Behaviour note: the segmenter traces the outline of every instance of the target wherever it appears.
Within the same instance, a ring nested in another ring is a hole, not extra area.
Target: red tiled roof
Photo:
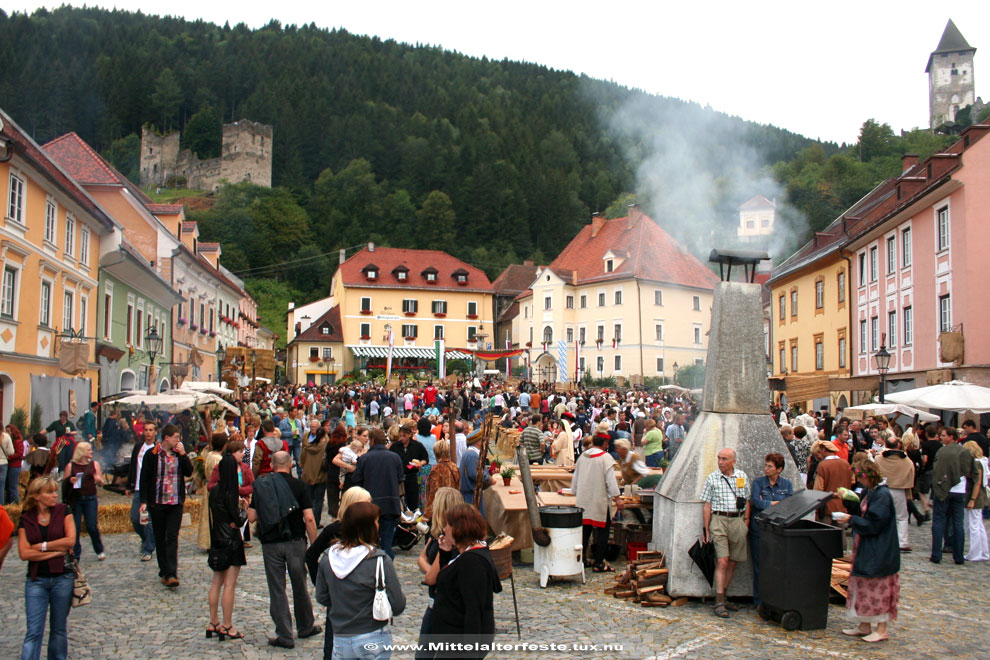
[[[499,323],[511,320],[518,315],[520,305],[519,304],[518,300],[514,300],[502,313],[497,320]]]
[[[13,152],[29,161],[47,178],[56,186],[75,200],[92,215],[109,228],[116,224],[80,185],[66,168],[41,147],[7,115],[0,110],[3,126],[0,136],[11,139]]]
[[[201,241],[197,243],[197,248],[202,252],[211,252],[216,251],[220,249],[220,243],[216,242],[205,242]]]
[[[293,342],[307,341],[338,342],[343,342],[343,337],[340,316],[340,312],[339,305],[335,305],[310,325],[307,329],[296,336]],[[325,324],[329,324],[330,328],[330,334],[326,335],[322,334],[321,327]]]
[[[145,205],[149,211],[157,215],[177,215],[183,212],[183,205],[150,203]]]
[[[442,251],[376,247],[373,252],[366,247],[341,264],[340,269],[343,285],[348,286],[385,288],[397,288],[455,290],[492,292],[492,285],[484,272]],[[362,271],[368,264],[375,264],[378,268],[378,278],[369,281]],[[458,285],[452,274],[459,269],[463,269],[468,272],[467,285]],[[421,273],[431,267],[438,272],[436,284],[428,283]],[[410,269],[406,281],[399,280],[393,272],[400,264]]]
[[[181,226],[181,230],[184,232],[194,232],[197,228],[197,223],[194,221],[182,221]]]
[[[43,148],[47,152],[78,181],[85,185],[123,185],[124,177],[111,166],[89,145],[78,136],[74,131],[61,136],[47,143]]]
[[[629,217],[604,220],[596,236],[592,236],[592,224],[586,225],[549,266],[556,273],[565,273],[570,282],[570,271],[574,271],[577,284],[631,278],[712,290],[719,278],[694,256],[687,252],[664,230],[645,214],[637,214],[631,221]],[[610,273],[605,273],[603,257],[610,250],[624,250],[630,255]]]
[[[511,264],[506,267],[493,283],[493,288],[496,294],[505,295],[516,295],[529,287],[535,279],[538,268],[535,264]]]

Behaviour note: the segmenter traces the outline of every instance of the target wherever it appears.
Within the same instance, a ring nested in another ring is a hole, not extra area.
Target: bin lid
[[[798,492],[759,513],[756,517],[757,522],[776,526],[785,527],[792,525],[809,513],[817,509],[825,502],[836,495],[830,492],[806,489]]]

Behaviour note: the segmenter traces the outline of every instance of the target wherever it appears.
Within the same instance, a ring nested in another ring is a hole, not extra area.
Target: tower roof
[[[951,19],[949,19],[936,49],[930,55],[925,71],[928,73],[931,66],[933,57],[937,54],[956,52],[965,52],[970,51],[975,52],[976,48],[970,46],[959,30]]]

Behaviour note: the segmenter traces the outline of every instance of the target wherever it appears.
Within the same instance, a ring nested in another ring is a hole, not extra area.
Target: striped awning
[[[409,358],[432,359],[436,356],[433,347],[415,347],[395,346],[392,350],[393,358]],[[360,345],[350,345],[346,347],[351,350],[355,357],[380,358],[388,358],[388,346]],[[455,350],[446,350],[446,359],[472,359],[471,355]]]

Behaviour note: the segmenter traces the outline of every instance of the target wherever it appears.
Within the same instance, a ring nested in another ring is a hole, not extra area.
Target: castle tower
[[[162,136],[153,129],[143,126],[141,135],[140,160],[140,185],[164,185],[174,176],[179,152],[180,140],[180,132],[175,132]]]
[[[976,48],[971,47],[950,18],[946,26],[936,49],[930,55],[925,71],[929,74],[930,127],[934,129],[948,122],[954,122],[958,112],[976,101],[973,64]]]
[[[221,176],[230,182],[250,181],[258,185],[266,187],[271,187],[272,153],[273,126],[244,119],[237,122],[223,125],[221,163]]]

